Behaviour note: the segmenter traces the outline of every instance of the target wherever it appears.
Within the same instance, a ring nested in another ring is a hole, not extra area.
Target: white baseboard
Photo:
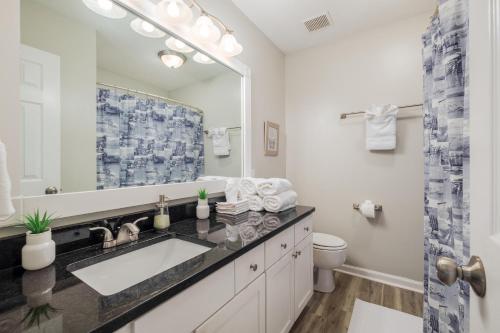
[[[423,282],[418,281],[398,276],[367,269],[349,265],[344,265],[339,268],[335,269],[335,271],[367,279],[373,281],[400,288],[409,290],[420,293],[423,293]]]

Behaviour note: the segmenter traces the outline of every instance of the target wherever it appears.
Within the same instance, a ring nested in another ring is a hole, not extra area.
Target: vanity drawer
[[[237,293],[240,291],[264,272],[265,263],[264,252],[264,244],[259,245],[259,246],[235,260],[235,292]]]
[[[310,234],[312,233],[312,226],[313,222],[311,214],[310,216],[306,217],[301,221],[294,226],[295,232],[295,245],[297,244]]]
[[[294,243],[294,228],[291,227],[277,235],[271,239],[265,242],[265,264],[267,269],[280,259],[286,253],[293,249]]]

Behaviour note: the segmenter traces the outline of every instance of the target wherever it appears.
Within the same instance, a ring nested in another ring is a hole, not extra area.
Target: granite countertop
[[[153,231],[142,232],[138,242],[104,250],[97,246],[87,247],[59,255],[51,266],[38,271],[25,271],[21,266],[0,270],[0,332],[104,332],[114,331],[162,303],[285,229],[293,225],[314,211],[313,207],[299,206],[277,214],[249,212],[233,217],[213,213],[209,220],[186,219],[172,224],[167,233],[157,233]],[[111,296],[103,296],[74,276],[71,271],[168,239],[175,237],[211,247],[209,251]]]

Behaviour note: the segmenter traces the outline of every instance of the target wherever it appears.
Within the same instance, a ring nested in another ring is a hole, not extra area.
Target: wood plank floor
[[[312,298],[291,330],[290,333],[347,333],[355,301],[356,298],[421,317],[422,317],[423,298],[422,294],[349,275],[335,272],[336,285],[336,289],[333,293],[329,294],[315,292]]]

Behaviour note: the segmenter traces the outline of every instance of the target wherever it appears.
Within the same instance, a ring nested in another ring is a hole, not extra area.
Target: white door
[[[195,333],[265,333],[265,298],[266,286],[265,275],[263,274],[239,293],[228,303],[198,328],[195,331]]]
[[[499,314],[500,294],[500,132],[500,0],[485,0],[483,1],[469,1],[470,9],[470,114],[471,172],[470,176],[471,230],[471,254],[479,256],[484,264],[486,276],[486,294],[484,298],[478,297],[471,289],[471,320],[470,333],[495,333],[500,332],[500,318]]]
[[[295,278],[294,283],[294,320],[296,320],[312,296],[313,294],[313,235],[311,234],[295,246],[294,274]]]
[[[277,262],[266,271],[266,333],[287,333],[291,328],[295,320],[294,313],[294,260],[292,256],[293,250],[287,253]]]
[[[22,160],[21,193],[25,196],[41,195],[45,193],[45,189],[52,186],[59,190],[60,186],[61,162],[60,152],[61,148],[60,89],[60,60],[59,56],[21,44],[20,75],[20,90],[22,121]]]

